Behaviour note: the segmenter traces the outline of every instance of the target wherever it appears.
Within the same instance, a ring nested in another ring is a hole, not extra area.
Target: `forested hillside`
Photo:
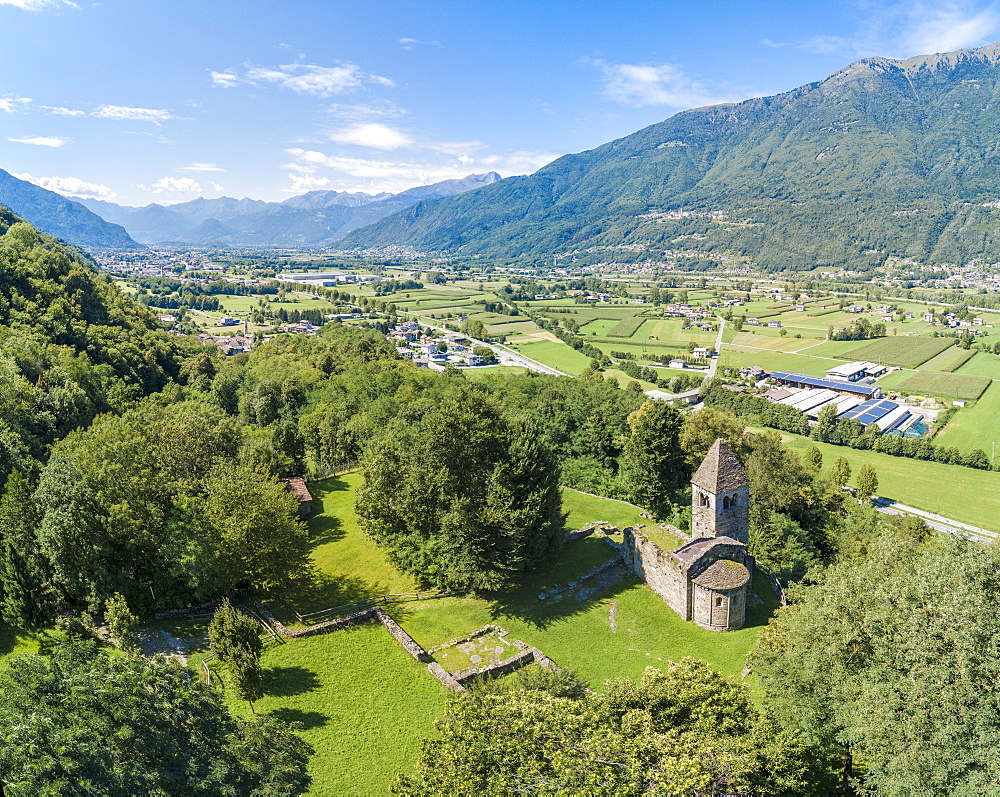
[[[1000,166],[996,136],[1000,114],[995,98],[1000,86],[1000,43],[978,49],[898,61],[876,57],[857,62],[826,79],[780,95],[691,110],[590,151],[561,158],[530,176],[510,178],[473,193],[424,203],[347,236],[342,245],[364,247],[403,243],[419,249],[538,259],[599,246],[601,260],[656,260],[666,251],[694,250],[707,254],[743,254],[768,270],[807,269],[824,265],[866,268],[894,254],[932,263],[1000,258],[1000,211],[995,206]]]

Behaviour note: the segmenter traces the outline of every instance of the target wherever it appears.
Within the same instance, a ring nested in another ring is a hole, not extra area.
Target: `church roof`
[[[735,589],[743,586],[750,580],[750,574],[747,568],[741,563],[729,560],[721,559],[712,564],[704,571],[692,580],[694,584],[715,590],[724,590]]]
[[[720,437],[715,442],[692,478],[691,483],[715,495],[732,491],[749,485],[745,471],[731,450]]]
[[[741,548],[746,548],[739,540],[724,536],[718,537],[709,537],[697,538],[683,545],[672,552],[673,557],[680,563],[683,569],[688,570],[719,546],[731,546]]]

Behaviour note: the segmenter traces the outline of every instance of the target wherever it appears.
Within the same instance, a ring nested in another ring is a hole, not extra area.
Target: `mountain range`
[[[290,198],[280,203],[224,197],[213,199],[200,198],[187,202],[166,206],[154,203],[143,207],[130,207],[93,199],[78,200],[81,204],[107,221],[123,226],[135,240],[148,244],[174,244],[296,247],[332,244],[354,229],[367,225],[417,203],[453,195],[491,184],[502,179],[495,171],[416,187],[396,194],[386,193],[373,194],[330,191],[314,191]]]
[[[107,221],[78,202],[19,178],[0,168],[0,203],[37,228],[66,242],[84,247],[102,249],[111,248],[120,249],[141,248],[122,226]]]
[[[669,259],[682,252],[711,256],[724,253],[748,256],[766,270],[811,269],[820,265],[866,269],[892,255],[933,263],[964,262],[977,257],[1000,262],[1000,70],[1000,42],[982,48],[899,60],[872,58],[861,60],[819,81],[779,95],[692,109],[592,150],[562,157],[529,176],[512,177],[463,195],[422,202],[347,235],[338,246],[366,248],[400,243],[421,250],[525,258],[547,263],[555,253],[613,261]]]

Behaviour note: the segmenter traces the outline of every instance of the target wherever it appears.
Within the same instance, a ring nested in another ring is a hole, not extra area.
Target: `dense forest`
[[[972,543],[938,540],[919,520],[886,520],[866,502],[875,473],[859,474],[858,501],[842,489],[851,474],[845,460],[825,464],[816,447],[797,457],[773,431],[753,434],[720,402],[692,414],[626,389],[591,369],[578,378],[527,375],[467,379],[455,368],[436,375],[401,359],[377,328],[329,323],[316,336],[280,335],[249,353],[228,357],[185,336],[161,331],[148,309],[124,295],[83,257],[6,213],[0,215],[0,617],[15,629],[61,628],[69,640],[15,660],[0,676],[0,732],[9,741],[0,752],[0,779],[8,793],[119,793],[139,782],[147,793],[299,794],[309,786],[304,767],[310,751],[288,726],[267,715],[247,720],[231,717],[217,692],[193,681],[177,666],[78,639],[103,622],[117,639],[151,614],[248,590],[277,598],[312,578],[309,534],[282,479],[362,470],[356,508],[364,530],[400,569],[426,585],[461,592],[493,592],[517,586],[526,571],[548,568],[557,558],[564,528],[559,485],[628,500],[684,529],[690,524],[690,477],[716,438],[724,438],[746,468],[751,488],[750,549],[759,565],[790,586],[791,605],[778,612],[751,661],[764,700],[692,660],[666,664],[637,680],[584,685],[571,672],[550,676],[531,671],[451,698],[437,739],[425,742],[417,775],[398,783],[402,794],[468,794],[560,790],[601,794],[982,794],[997,784],[995,737],[1000,718],[992,704],[998,556]],[[241,653],[239,614],[223,604],[210,633],[221,660],[252,654],[258,628]],[[237,688],[252,700],[251,678]]]

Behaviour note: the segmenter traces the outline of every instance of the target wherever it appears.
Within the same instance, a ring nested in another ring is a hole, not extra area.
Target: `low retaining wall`
[[[251,593],[251,589],[243,589],[233,593],[225,598],[221,598],[210,601],[194,606],[183,608],[167,610],[153,614],[153,619],[167,619],[188,616],[207,614],[212,613],[216,609],[227,599],[233,602],[241,600]]]
[[[403,648],[417,660],[423,662],[431,661],[431,658],[425,650],[417,643],[386,613],[379,607],[374,608],[375,615],[382,624]]]

